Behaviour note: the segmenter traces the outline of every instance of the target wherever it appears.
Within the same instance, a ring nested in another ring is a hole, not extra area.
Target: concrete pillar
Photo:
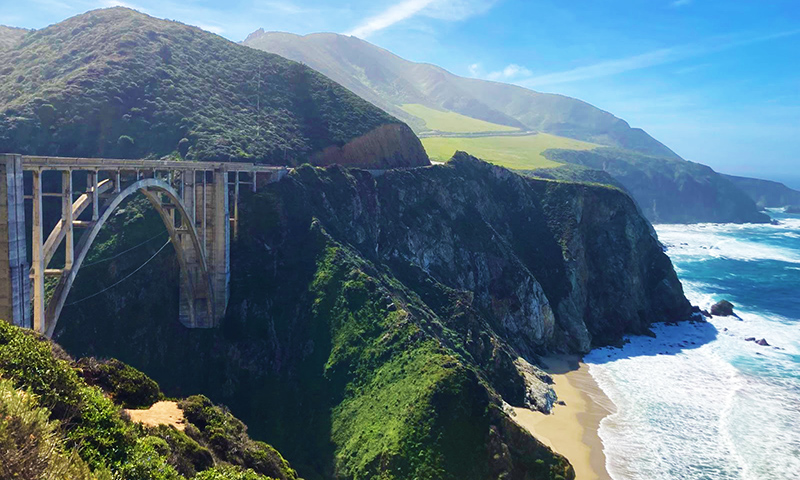
[[[65,241],[65,270],[71,270],[73,266],[74,258],[73,206],[72,196],[72,174],[70,170],[62,171],[62,216],[65,232],[64,243]]]
[[[31,324],[29,296],[30,290],[29,267],[27,263],[26,244],[26,235],[22,159],[20,155],[3,153],[0,157],[0,318],[21,327],[31,328]]]
[[[33,185],[32,189],[33,197],[32,226],[32,281],[33,313],[33,329],[38,332],[42,333],[46,332],[45,313],[44,270],[45,266],[43,250],[44,235],[43,231],[42,190],[42,171],[32,171]]]
[[[215,306],[214,313],[217,321],[224,316],[229,296],[230,264],[229,250],[230,240],[230,221],[228,179],[227,173],[221,167],[213,171],[213,183],[208,186],[212,194],[208,196],[207,212],[209,216],[210,224],[207,229],[208,240],[207,249],[207,256],[214,294]]]
[[[240,172],[236,170],[235,175],[234,189],[233,222],[233,236],[234,240],[238,238],[238,232],[239,208],[238,206],[239,202],[240,180]]]
[[[87,175],[87,189],[90,189],[91,193],[92,201],[92,221],[94,222],[98,220],[99,216],[99,200],[98,177],[98,171],[90,171]]]

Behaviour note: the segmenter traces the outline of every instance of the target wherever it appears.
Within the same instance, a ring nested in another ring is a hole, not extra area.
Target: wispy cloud
[[[800,34],[800,30],[792,30],[768,35],[728,37],[726,41],[722,41],[718,38],[699,43],[678,46],[660,49],[624,58],[605,61],[564,71],[528,77],[516,83],[528,87],[537,87],[545,85],[553,85],[606,77],[666,64],[745,46],[761,43],[782,38],[792,37]]]
[[[386,28],[416,15],[425,8],[437,0],[405,0],[400,3],[394,5],[365,21],[345,34],[365,38],[376,32]]]
[[[344,34],[364,38],[398,23],[419,15],[446,21],[460,21],[489,10],[498,0],[404,0],[387,8],[376,15],[368,18]]]
[[[501,70],[489,73],[486,77],[490,80],[511,80],[520,77],[530,77],[533,73],[528,69],[516,64],[510,64]]]

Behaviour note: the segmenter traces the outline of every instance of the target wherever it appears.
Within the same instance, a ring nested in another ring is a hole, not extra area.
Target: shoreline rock
[[[710,311],[711,315],[716,316],[728,317],[729,316],[735,316],[734,311],[734,305],[730,302],[726,300],[721,300],[712,306]]]

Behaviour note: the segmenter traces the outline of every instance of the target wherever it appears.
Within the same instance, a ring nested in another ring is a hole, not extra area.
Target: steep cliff
[[[254,437],[270,439],[305,479],[397,478],[478,479],[573,478],[567,462],[518,427],[504,412],[503,403],[547,410],[554,400],[545,375],[534,366],[538,354],[553,351],[585,351],[591,346],[619,340],[623,332],[644,333],[652,321],[684,319],[691,312],[675,273],[648,224],[627,195],[614,188],[529,179],[461,154],[447,165],[372,175],[365,171],[304,166],[242,202],[239,240],[232,247],[231,296],[227,315],[219,331],[186,330],[177,323],[177,297],[174,258],[151,263],[125,287],[65,308],[56,335],[65,348],[76,353],[117,357],[152,375],[171,396],[199,392],[227,405],[248,424]],[[92,258],[110,258],[142,240],[120,235],[141,226],[145,237],[157,234],[157,221],[131,202],[97,241],[104,249]],[[80,277],[74,296],[79,299],[142,263],[162,242],[98,265],[90,276]]]

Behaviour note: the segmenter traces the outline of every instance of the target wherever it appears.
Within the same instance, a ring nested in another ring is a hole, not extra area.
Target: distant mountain
[[[301,36],[286,33],[258,30],[247,37],[243,44],[254,48],[278,54],[290,59],[304,63],[326,75],[365,99],[407,122],[418,133],[436,129],[426,124],[426,112],[420,112],[420,105],[429,109],[451,112],[465,117],[515,129],[542,132],[594,143],[637,151],[651,155],[678,158],[675,153],[640,129],[631,128],[625,121],[580,100],[559,95],[540,93],[517,86],[456,76],[437,66],[411,62],[358,38],[326,33]],[[473,131],[482,131],[480,126]]]
[[[543,155],[550,160],[589,168],[606,172],[620,183],[637,201],[646,217],[653,223],[766,223],[770,217],[758,211],[753,200],[733,183],[707,166],[679,159],[670,159],[647,156],[639,153],[608,148],[599,148],[588,151],[564,150],[546,150]]]
[[[190,159],[255,162],[292,165],[307,162],[319,164],[337,163],[374,168],[429,164],[421,144],[408,126],[307,67],[278,56],[247,48],[205,31],[175,22],[160,20],[122,7],[89,12],[25,35],[23,39],[0,54],[0,144],[3,150],[21,153],[69,156],[140,157],[180,156]]]
[[[457,150],[463,150],[488,161],[540,177],[623,186],[637,200],[646,216],[653,222],[672,223],[710,222],[764,222],[769,218],[759,212],[754,202],[735,186],[708,167],[686,161],[642,130],[630,127],[625,121],[580,100],[559,95],[540,93],[512,85],[456,76],[437,66],[411,62],[358,38],[326,33],[302,36],[258,30],[247,37],[243,44],[304,63],[328,76],[375,105],[405,121],[420,135],[431,159],[445,162]]]
[[[6,50],[16,45],[22,41],[22,38],[30,31],[24,29],[0,25],[0,51]]]
[[[759,207],[768,208],[776,208],[788,206],[796,206],[800,205],[800,191],[794,190],[779,182],[743,177],[728,175],[722,175],[728,180],[742,190],[755,201]]]

